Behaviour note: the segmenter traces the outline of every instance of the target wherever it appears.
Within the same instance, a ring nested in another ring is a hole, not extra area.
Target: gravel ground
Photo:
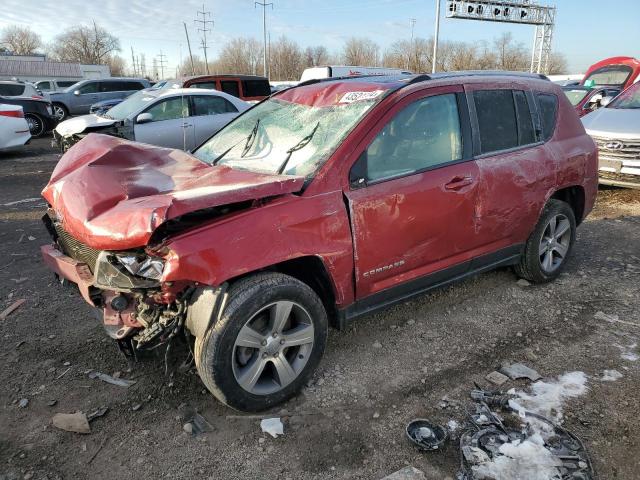
[[[165,374],[162,352],[131,365],[109,341],[77,293],[56,283],[39,258],[39,246],[49,241],[40,221],[44,204],[39,200],[6,205],[20,200],[37,198],[58,158],[45,139],[33,142],[24,152],[0,154],[0,311],[22,297],[27,301],[0,324],[0,478],[179,478],[378,479],[409,464],[423,470],[429,480],[453,479],[458,465],[458,451],[453,443],[437,454],[419,453],[403,438],[406,422],[420,416],[442,423],[454,419],[460,422],[474,381],[486,386],[485,376],[506,360],[523,361],[547,378],[578,369],[589,375],[588,393],[567,403],[564,426],[585,441],[601,479],[637,479],[640,470],[639,367],[637,342],[640,334],[640,190],[602,189],[594,212],[579,229],[577,245],[561,279],[545,286],[521,286],[509,269],[492,272],[360,320],[345,332],[331,331],[327,351],[316,375],[302,394],[273,413],[285,420],[285,436],[274,439],[260,432],[260,417],[241,415],[221,405],[205,391],[194,370]],[[50,425],[54,413],[91,412],[103,406],[109,407],[106,415],[91,421],[91,434],[82,435],[61,431]],[[210,431],[193,437],[182,430],[185,418],[195,409],[212,425]],[[88,378],[89,369],[121,376],[138,382],[127,389]],[[598,380],[605,369],[621,371],[623,377],[610,383]],[[593,317],[598,311],[618,315],[624,323],[612,323]],[[169,355],[178,365],[187,353],[179,348]],[[510,381],[505,387],[526,387],[526,381]]]

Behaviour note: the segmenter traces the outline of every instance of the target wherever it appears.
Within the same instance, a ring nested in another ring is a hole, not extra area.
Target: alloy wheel
[[[283,300],[265,306],[252,316],[240,330],[235,341],[232,353],[233,372],[236,380],[243,389],[255,395],[267,395],[280,391],[293,382],[302,372],[310,357],[314,340],[314,326],[310,314],[298,303]]]
[[[25,119],[27,122],[30,132],[33,137],[37,137],[41,136],[44,132],[44,125],[42,121],[38,116],[30,114],[26,114]]]
[[[541,267],[545,272],[550,273],[558,269],[564,261],[568,253],[571,241],[572,232],[571,231],[571,224],[568,218],[563,214],[559,214],[552,217],[545,228],[539,246],[539,258]]]
[[[55,118],[59,121],[61,121],[65,119],[66,113],[64,109],[64,108],[59,105],[54,105],[53,108],[53,114]]]

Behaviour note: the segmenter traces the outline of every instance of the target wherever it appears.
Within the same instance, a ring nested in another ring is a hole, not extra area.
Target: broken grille
[[[640,161],[640,139],[624,140],[620,140],[612,138],[597,137],[593,137],[593,139],[596,143],[598,148],[600,158],[606,160],[616,160],[620,161],[631,160],[636,160]]]
[[[100,251],[92,248],[77,240],[65,231],[62,227],[59,222],[54,221],[53,224],[58,237],[57,241],[63,252],[68,256],[80,262],[86,263],[93,274],[96,263]]]

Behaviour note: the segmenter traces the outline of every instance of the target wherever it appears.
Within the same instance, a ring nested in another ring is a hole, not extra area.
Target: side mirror
[[[610,96],[604,96],[600,101],[600,105],[601,107],[605,107],[609,104],[610,104],[614,97]]]
[[[150,113],[146,112],[139,114],[136,118],[136,123],[141,124],[148,123],[152,121],[154,116]]]
[[[76,96],[79,96],[80,95],[80,91],[78,90],[76,90],[72,93]]]

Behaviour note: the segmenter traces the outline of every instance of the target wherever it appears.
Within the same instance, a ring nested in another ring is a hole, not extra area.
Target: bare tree
[[[566,57],[560,53],[553,52],[550,56],[549,61],[549,66],[547,74],[553,75],[556,74],[564,74],[568,72],[568,65]]]
[[[494,49],[497,59],[496,68],[500,70],[519,71],[528,70],[529,66],[529,56],[522,43],[517,43],[513,41],[513,35],[509,32],[504,32],[501,36],[494,40]]]
[[[42,42],[40,36],[27,27],[9,26],[3,30],[2,35],[0,38],[0,44],[4,45],[4,49],[18,55],[30,55],[36,52],[36,50],[42,46]]]
[[[368,38],[359,38],[353,37],[348,39],[347,40],[343,48],[342,57],[342,61],[347,65],[374,66],[378,65],[378,60],[379,48],[377,44]]]
[[[121,50],[119,40],[94,22],[91,27],[83,26],[72,27],[65,32],[56,37],[51,48],[51,55],[60,61],[64,61],[91,64],[101,64],[106,62],[112,55]]]
[[[282,35],[271,47],[270,60],[270,78],[274,80],[295,80],[299,78],[305,67],[305,57],[299,46],[293,41]]]
[[[412,42],[408,40],[400,40],[391,45],[385,52],[383,58],[383,65],[392,68],[406,69],[416,73],[426,72],[431,70],[431,66],[433,45],[433,39],[415,38]]]
[[[117,55],[113,55],[106,58],[105,64],[109,66],[110,70],[112,76],[116,76],[118,77],[125,76],[125,70],[126,62],[121,56]]]
[[[327,49],[323,46],[311,46],[306,48],[304,53],[305,57],[305,65],[308,67],[320,66],[328,64],[330,60],[329,54]]]
[[[256,74],[262,61],[262,51],[263,53],[262,43],[253,38],[240,38],[231,39],[223,48],[218,59],[214,64],[214,72],[219,73]]]

